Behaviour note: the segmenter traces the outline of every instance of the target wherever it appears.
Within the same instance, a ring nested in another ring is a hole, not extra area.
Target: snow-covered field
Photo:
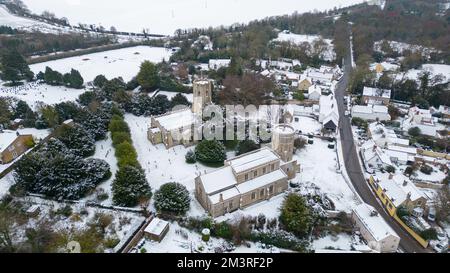
[[[325,44],[326,44],[326,48],[323,53],[321,57],[325,60],[330,60],[330,61],[335,59],[336,55],[334,51],[333,41],[329,39],[324,39],[319,35],[308,35],[296,34],[288,32],[283,31],[278,34],[278,38],[273,40],[275,42],[289,42],[296,45],[300,45],[304,43],[307,43],[311,45],[312,48],[314,44],[315,44],[322,39]]]
[[[26,31],[38,31],[46,33],[51,33],[56,34],[62,32],[67,32],[70,30],[67,28],[54,26],[46,23],[37,21],[30,19],[17,16],[10,14],[4,6],[0,4],[0,25],[4,25],[9,26],[13,28],[20,29]]]
[[[301,131],[303,134],[307,134],[311,133],[315,134],[320,132],[322,128],[321,124],[312,118],[301,116],[295,116],[295,118],[291,125],[293,126],[295,130]]]
[[[36,73],[44,71],[47,66],[62,73],[70,72],[72,68],[79,71],[86,82],[92,81],[97,75],[101,74],[105,75],[108,79],[121,76],[127,82],[137,75],[141,63],[146,60],[156,63],[161,62],[164,58],[167,62],[171,55],[171,50],[157,47],[141,46],[134,47],[119,49],[68,58],[36,64],[30,66],[31,70]]]
[[[110,170],[112,174],[111,178],[97,186],[96,190],[103,189],[104,193],[108,194],[108,199],[101,202],[102,205],[112,205],[112,183],[115,178],[115,175],[118,169],[117,163],[117,159],[115,156],[115,151],[112,145],[112,140],[109,132],[108,134],[108,138],[104,140],[98,141],[96,143],[96,147],[95,154],[91,157],[93,158],[105,160],[110,166]],[[84,199],[84,201],[89,200],[94,200],[96,195],[90,195]]]
[[[313,186],[317,186],[321,192],[326,194],[327,197],[333,201],[336,210],[350,212],[352,208],[359,204],[359,201],[341,174],[337,173],[337,155],[335,150],[327,148],[330,142],[315,138],[314,140],[314,144],[308,145],[293,156],[298,161],[301,166],[301,173],[293,180],[296,181],[307,190]]]
[[[32,12],[39,14],[46,10],[53,12],[59,17],[67,17],[71,24],[85,23],[92,24],[100,24],[107,28],[114,25],[118,30],[140,32],[145,28],[151,33],[155,33],[172,35],[176,29],[180,29],[226,25],[248,22],[255,19],[260,19],[269,16],[291,14],[296,11],[300,13],[315,10],[329,10],[335,7],[346,6],[363,2],[363,0],[322,0],[318,1],[296,0],[232,0],[228,1],[218,0],[142,0],[114,1],[114,5],[109,0],[68,0],[64,1],[58,0],[23,0]]]
[[[193,191],[195,188],[194,179],[199,175],[214,169],[204,166],[198,163],[194,164],[187,164],[185,161],[185,156],[188,150],[194,149],[195,147],[186,148],[180,145],[167,150],[163,144],[153,145],[147,138],[147,130],[151,121],[149,117],[138,117],[130,114],[126,114],[125,119],[130,128],[132,137],[133,144],[138,154],[138,159],[146,173],[147,178],[153,190],[157,190],[163,184],[170,182],[177,182],[186,186],[189,191]]]
[[[444,77],[443,78],[442,82],[446,82],[450,81],[450,65],[438,64],[424,64],[421,69],[414,69],[410,70],[406,73],[405,78],[411,79],[414,80],[418,80],[419,75],[424,71],[428,71],[430,72],[432,77],[437,75],[441,75]],[[401,73],[397,75],[397,79],[401,79],[404,75]]]
[[[75,101],[80,95],[86,91],[83,89],[70,89],[63,86],[52,86],[44,84],[30,83],[26,83],[25,85],[16,87],[12,87],[4,86],[0,81],[0,97],[12,97],[27,102],[28,105],[36,111],[36,107],[42,104],[46,104],[49,105],[67,101]]]

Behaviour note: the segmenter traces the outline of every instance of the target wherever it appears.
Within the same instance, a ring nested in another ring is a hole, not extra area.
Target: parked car
[[[438,226],[436,226],[435,229],[437,233],[437,237],[439,241],[443,241],[447,240],[448,242],[447,232],[446,234],[445,230]]]
[[[434,207],[430,207],[429,209],[428,218],[429,221],[434,222],[436,219],[436,209]]]
[[[434,244],[431,244],[432,247],[434,251],[436,251],[438,253],[446,253],[448,250],[449,244],[448,246],[448,241],[441,241],[443,242],[438,242]]]

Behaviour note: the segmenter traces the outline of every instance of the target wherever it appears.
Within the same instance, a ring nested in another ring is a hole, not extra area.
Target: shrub
[[[190,206],[190,198],[189,193],[185,186],[178,183],[173,182],[171,183],[167,183],[161,186],[159,190],[155,194],[155,206],[158,211],[172,213],[178,215],[183,215],[189,210]]]
[[[140,166],[138,161],[137,160],[137,154],[133,146],[133,145],[128,142],[123,142],[119,144],[114,148],[116,149],[115,154],[118,160],[118,166],[121,168],[125,166],[131,166],[138,167]]]
[[[129,133],[127,132],[114,132],[113,134],[112,132],[112,137],[113,145],[116,146],[124,142],[132,143],[131,137]]]
[[[271,245],[277,247],[285,249],[289,249],[303,253],[308,252],[308,248],[309,244],[307,241],[301,240],[297,238],[291,233],[281,230],[274,230],[267,232],[256,232],[252,233],[252,240],[260,242],[267,245]]]
[[[205,140],[201,142],[196,146],[195,153],[196,159],[201,162],[207,164],[212,164],[223,165],[223,163],[226,158],[225,148],[223,144],[221,142],[214,140]]]
[[[433,168],[432,167],[425,164],[424,164],[420,167],[420,171],[425,174],[429,175],[433,172]]]
[[[420,128],[416,127],[413,127],[408,130],[408,134],[413,137],[418,137],[421,133],[421,132]]]
[[[211,231],[213,236],[221,238],[228,240],[231,240],[233,236],[231,225],[226,222],[221,222],[216,224],[215,223],[213,230]]]
[[[185,157],[186,163],[191,164],[197,163],[196,162],[196,158],[195,153],[191,150],[190,150],[186,153]]]
[[[306,146],[307,142],[307,140],[305,138],[301,137],[294,139],[294,146],[296,150],[298,150],[302,149]]]
[[[73,211],[71,207],[68,205],[67,205],[63,207],[58,209],[56,212],[56,214],[62,215],[66,217],[70,217],[71,216]]]
[[[396,172],[396,168],[393,166],[390,165],[386,167],[385,170],[389,173],[395,173]]]
[[[117,115],[113,115],[115,116],[112,116],[109,126],[109,129],[112,133],[117,132],[130,132],[130,130],[127,123],[123,120],[123,118]]]
[[[420,235],[423,239],[428,240],[437,240],[437,233],[436,229],[432,228],[425,230],[421,232],[420,231]]]

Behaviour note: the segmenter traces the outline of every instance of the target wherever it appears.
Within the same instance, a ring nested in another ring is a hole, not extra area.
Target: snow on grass
[[[207,167],[199,163],[193,164],[186,164],[185,157],[187,151],[195,149],[195,146],[186,148],[180,145],[166,150],[164,144],[154,145],[147,139],[147,129],[149,128],[151,121],[150,117],[138,117],[130,114],[126,114],[125,119],[130,128],[132,137],[133,144],[138,154],[138,159],[145,171],[148,180],[153,190],[157,190],[162,185],[168,182],[177,182],[186,186],[189,191],[193,191],[195,188],[194,179],[199,175],[214,170],[214,168]]]
[[[303,116],[295,116],[293,121],[291,125],[293,126],[295,130],[301,131],[303,134],[307,134],[311,133],[315,134],[320,132],[322,128],[321,129],[321,124],[312,118],[307,117]]]
[[[225,249],[230,248],[231,252],[238,253],[269,253],[272,251],[277,252],[276,248],[268,249],[270,248],[262,248],[261,244],[250,243],[246,246],[230,247],[231,245],[223,239],[211,237],[209,242],[202,241],[201,234],[196,233],[181,227],[174,221],[170,226],[168,233],[161,242],[152,241],[147,239],[142,239],[146,242],[142,245],[148,253],[189,253],[193,252],[210,253],[214,253],[217,248]]]
[[[323,37],[319,35],[310,35],[296,34],[285,31],[278,33],[278,38],[277,38],[272,41],[279,42],[290,42],[291,44],[300,45],[304,43],[308,43],[312,46],[318,42],[318,41],[323,40],[327,46],[327,47],[324,51],[321,56],[324,60],[328,60],[330,61],[335,59],[336,55],[334,51],[333,41],[330,39],[323,39]]]
[[[422,181],[434,183],[442,183],[442,182],[447,176],[447,174],[446,174],[438,168],[438,167],[427,164],[429,166],[433,169],[432,173],[430,174],[429,175],[424,173],[419,170],[415,171],[412,175],[413,178],[417,180]]]
[[[45,33],[50,33],[57,34],[61,32],[68,32],[70,28],[59,26],[54,26],[50,24],[23,17],[17,16],[8,12],[8,11],[4,5],[0,5],[0,25],[9,26],[13,28],[18,29],[25,31],[37,31]]]
[[[329,235],[325,237],[315,240],[312,243],[313,248],[318,250],[322,249],[339,250],[351,250],[351,245],[353,244],[353,240],[352,236],[345,234],[340,234],[337,236]]]
[[[341,174],[337,173],[337,159],[336,150],[327,148],[330,142],[315,138],[314,140],[314,144],[308,145],[303,149],[297,152],[294,156],[301,166],[301,172],[293,181],[299,182],[299,184],[308,186],[311,183],[320,188],[321,192],[325,193],[333,202],[336,210],[350,212],[352,208],[356,206],[359,201]]]
[[[9,190],[12,185],[14,185],[15,182],[14,177],[12,172],[11,172],[1,179],[0,180],[0,200],[4,196],[9,193]]]
[[[96,147],[95,154],[91,157],[94,158],[104,160],[109,164],[112,175],[111,178],[97,186],[96,190],[103,189],[108,195],[108,199],[100,202],[103,205],[112,205],[112,196],[113,198],[112,189],[112,183],[115,178],[115,175],[118,169],[117,160],[115,156],[115,151],[112,145],[112,140],[109,132],[107,139],[96,142]],[[90,195],[84,199],[84,201],[89,200],[95,200],[95,195]]]
[[[418,81],[419,76],[422,72],[427,71],[431,72],[431,77],[437,76],[438,75],[442,75],[443,77],[442,83],[450,81],[450,65],[440,64],[424,64],[421,69],[413,69],[409,70],[406,74],[402,73],[397,74],[397,79],[401,79],[404,77],[408,79],[414,80]]]
[[[47,66],[62,73],[70,72],[72,68],[79,71],[86,82],[93,81],[96,76],[100,74],[104,75],[109,79],[121,76],[127,82],[137,75],[141,63],[146,60],[156,63],[169,59],[172,53],[170,49],[160,47],[136,46],[137,47],[132,47],[95,53],[40,63],[31,65],[30,67],[33,72],[37,73],[41,71],[45,71],[46,66]]]
[[[342,6],[347,6],[363,2],[363,0],[331,0],[309,1],[287,0],[236,0],[230,1],[208,0],[201,1],[197,0],[155,0],[151,1],[141,0],[116,1],[111,6],[107,0],[87,1],[25,0],[24,3],[34,12],[39,14],[46,10],[53,12],[60,17],[67,17],[74,26],[80,22],[88,24],[98,23],[107,28],[114,26],[121,31],[128,31],[141,32],[145,28],[151,33],[174,35],[175,30],[180,29],[226,25],[248,22],[257,19],[262,19],[268,16],[291,14],[296,11],[300,13],[317,9],[323,11]]]
[[[37,110],[36,107],[41,104],[45,104],[49,105],[69,101],[75,101],[80,95],[86,91],[83,89],[73,89],[67,88],[63,86],[52,86],[44,84],[33,83],[27,83],[22,86],[12,87],[5,86],[0,83],[0,97],[10,97],[25,101],[32,109]]]

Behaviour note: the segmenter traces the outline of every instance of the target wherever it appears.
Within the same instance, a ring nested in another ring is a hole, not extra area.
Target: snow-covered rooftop
[[[163,233],[164,229],[170,224],[166,221],[158,218],[154,218],[150,223],[144,230],[145,233],[148,233],[154,235],[159,236]]]
[[[239,184],[235,187],[239,190],[239,192],[243,194],[254,190],[262,187],[266,185],[280,180],[284,178],[287,178],[287,175],[281,170],[277,170],[251,180],[244,183]]]
[[[4,151],[6,148],[10,146],[17,137],[17,135],[15,131],[6,130],[5,129],[3,133],[0,133],[0,153]]]
[[[229,189],[218,193],[213,195],[209,196],[210,199],[212,204],[216,204],[220,202],[221,202],[221,197],[222,195],[222,200],[225,201],[229,199],[233,198],[240,195],[240,194],[239,190],[235,187],[233,187]]]
[[[391,97],[391,90],[381,89],[380,88],[364,87],[363,94],[364,96],[377,97],[386,98],[390,99]]]
[[[411,194],[411,200],[416,200],[425,196],[422,193],[408,178],[403,175],[398,174],[393,176],[392,179],[389,179],[389,174],[387,173],[381,174],[383,173],[377,173],[377,177],[381,180],[378,183],[381,188],[385,190],[386,195],[393,199],[393,202],[396,207],[402,204],[407,198],[408,194]]]
[[[271,162],[279,160],[279,157],[271,150],[267,148],[263,148],[255,152],[244,155],[228,161],[229,165],[231,166],[235,173],[240,173]]]
[[[195,123],[195,116],[191,110],[187,108],[186,109],[166,114],[159,117],[155,118],[163,128],[169,131],[172,130],[178,129],[184,127],[188,127]]]
[[[371,234],[376,241],[379,242],[387,237],[392,236],[398,237],[394,230],[390,227],[378,213],[375,214],[376,210],[371,206],[364,203],[357,206],[353,209],[353,213],[358,217],[365,227]]]
[[[231,167],[228,166],[206,174],[201,176],[200,178],[203,184],[204,189],[207,194],[213,194],[225,189],[229,188],[237,184],[236,180]]]

